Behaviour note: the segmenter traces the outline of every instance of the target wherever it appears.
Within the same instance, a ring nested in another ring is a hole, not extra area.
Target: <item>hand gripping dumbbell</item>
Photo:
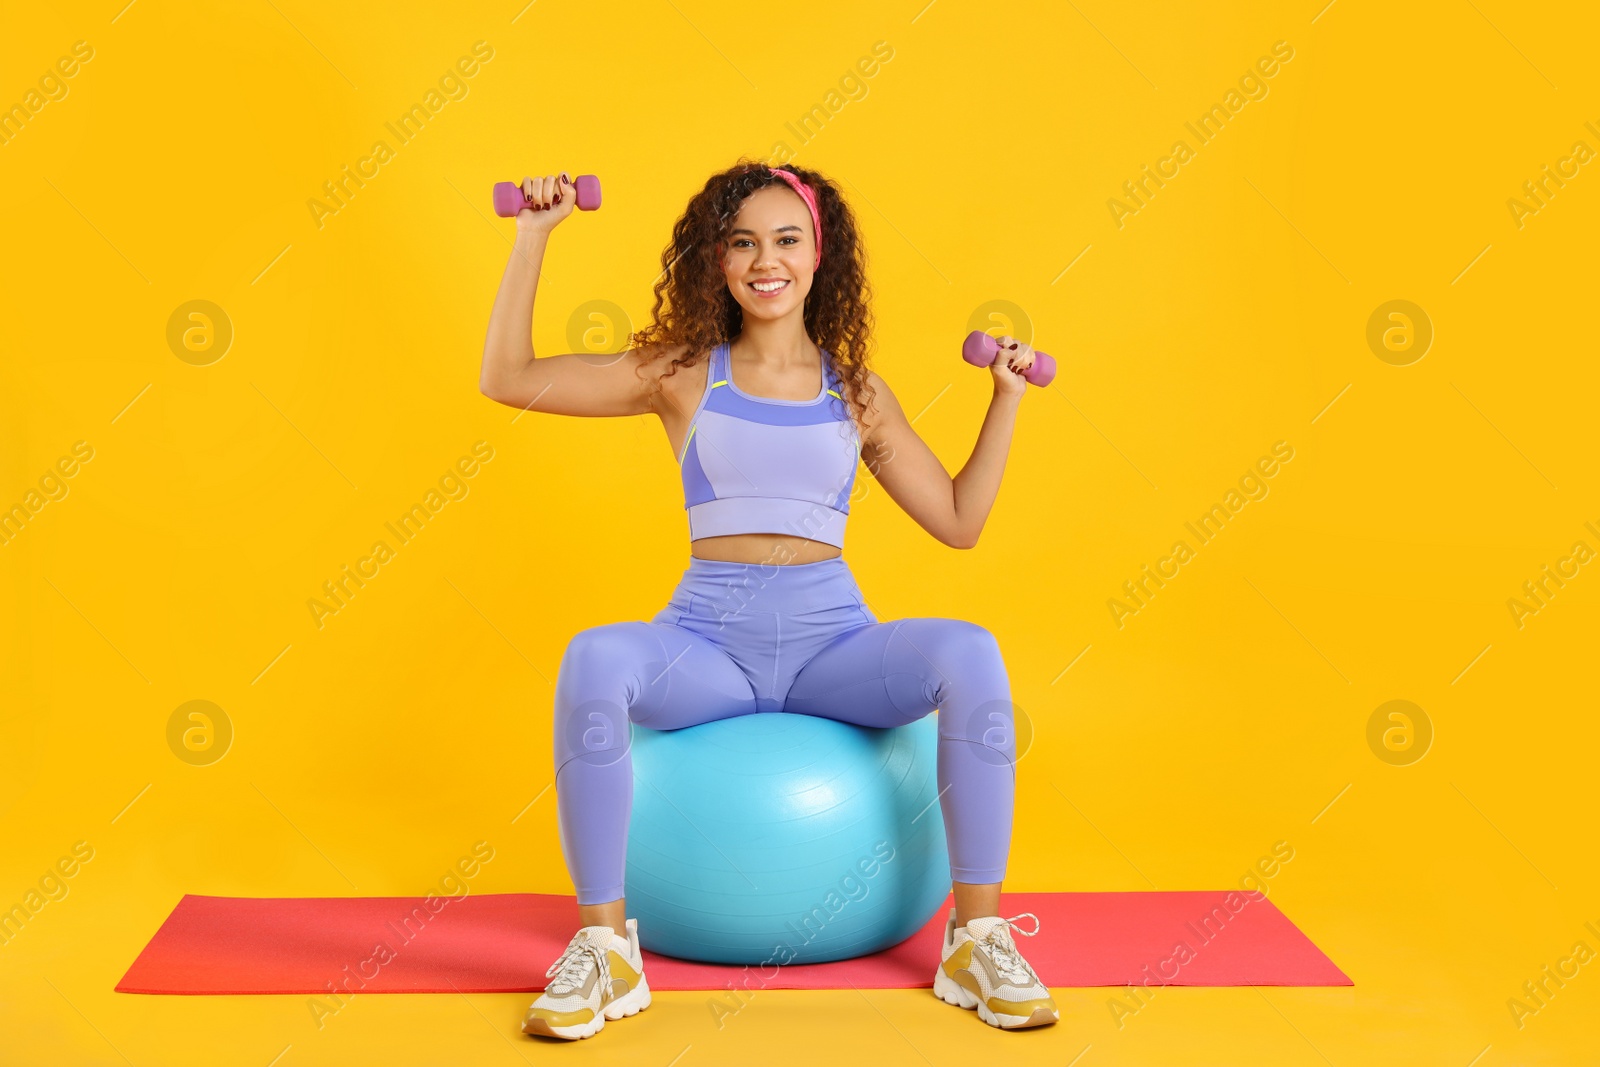
[[[1002,351],[996,338],[983,331],[973,331],[967,337],[962,348],[963,359],[976,366],[987,367],[993,365]],[[1035,386],[1047,386],[1056,374],[1055,360],[1043,351],[1034,348],[1034,363],[1023,375],[1026,380]]]
[[[501,217],[513,217],[530,205],[519,182],[497,182],[493,188],[493,201],[496,214]],[[591,174],[578,176],[573,183],[576,193],[576,207],[582,210],[595,210],[601,205],[601,190],[598,178]]]

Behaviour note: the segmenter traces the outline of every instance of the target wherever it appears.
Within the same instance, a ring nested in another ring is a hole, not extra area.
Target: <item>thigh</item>
[[[756,711],[755,695],[745,672],[712,640],[667,621],[609,623],[578,632],[569,644],[557,679],[558,707],[568,707],[580,720],[598,715],[608,719],[620,711],[635,724],[653,729],[670,730]]]
[[[973,623],[944,618],[911,618],[868,624],[844,634],[812,657],[796,675],[783,711],[824,716],[876,728],[900,726],[923,717],[944,702],[953,680],[963,676],[972,650],[994,641],[987,631]]]

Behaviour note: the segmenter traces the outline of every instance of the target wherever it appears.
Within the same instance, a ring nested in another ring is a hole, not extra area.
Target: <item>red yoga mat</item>
[[[535,992],[546,986],[545,972],[579,927],[574,897],[548,894],[485,894],[453,899],[431,914],[421,898],[243,898],[185,895],[115,988],[118,992],[156,994],[325,994],[333,992]],[[1227,891],[1005,893],[1000,914],[1035,913],[1041,924],[1038,936],[1015,938],[1045,985],[1055,987],[1147,985],[1234,986],[1325,986],[1354,984],[1269,900]],[[930,987],[939,958],[949,900],[913,937],[875,955],[831,963],[740,967],[683,961],[645,951],[645,972],[652,990],[907,988]]]

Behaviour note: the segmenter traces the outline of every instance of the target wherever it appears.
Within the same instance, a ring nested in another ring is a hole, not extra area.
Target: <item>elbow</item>
[[[500,403],[507,403],[506,398],[509,394],[502,376],[490,373],[486,370],[480,374],[479,383],[479,391],[483,396]]]
[[[977,530],[969,533],[959,532],[944,540],[946,546],[958,549],[971,549],[975,547],[979,538]]]
[[[501,346],[486,345],[479,369],[479,390],[482,395],[500,402],[509,394],[513,386],[525,376],[522,369],[532,357],[531,351],[525,360],[519,362],[512,353]]]

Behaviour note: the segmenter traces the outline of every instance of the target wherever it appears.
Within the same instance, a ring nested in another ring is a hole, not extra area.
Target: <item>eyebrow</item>
[[[801,226],[790,224],[774,227],[772,232],[777,233],[788,231],[804,232]],[[756,235],[754,230],[743,228],[739,228],[729,231],[729,236],[740,234]]]

